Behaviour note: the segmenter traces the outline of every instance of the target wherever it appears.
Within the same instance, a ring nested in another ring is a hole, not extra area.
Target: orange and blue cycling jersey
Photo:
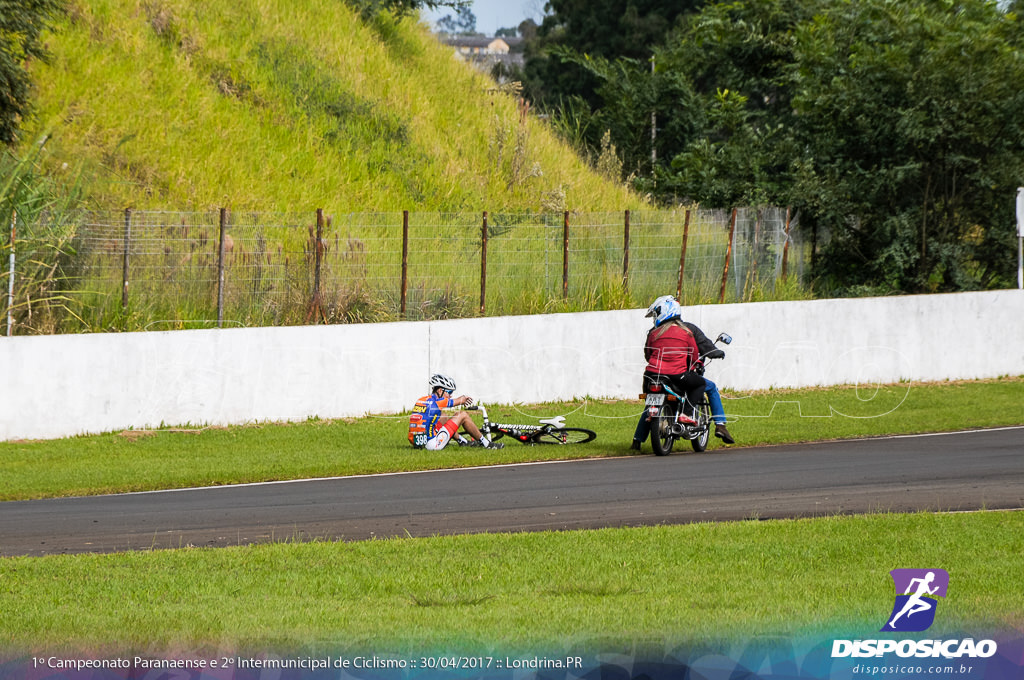
[[[442,415],[442,409],[452,407],[453,398],[447,394],[441,397],[431,394],[418,399],[412,410],[410,417],[408,438],[411,443],[416,444],[416,435],[425,435],[420,444],[421,446],[428,440],[434,437],[437,432],[437,424]]]

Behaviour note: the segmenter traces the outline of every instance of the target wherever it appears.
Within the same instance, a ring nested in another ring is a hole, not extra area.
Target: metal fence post
[[[223,306],[225,275],[224,265],[225,253],[225,241],[227,218],[227,209],[222,207],[220,210],[219,225],[218,269],[217,298],[217,324],[218,328],[223,328]]]
[[[401,277],[400,304],[400,317],[404,319],[406,315],[406,307],[408,276],[408,248],[409,226],[409,214],[407,209],[403,213],[402,242]]]
[[[486,285],[487,263],[488,227],[488,212],[484,211],[482,217],[481,250],[481,272],[480,295],[480,315],[484,317],[486,306]]]
[[[781,277],[784,283],[787,279],[788,256],[791,222],[791,208],[787,207],[786,211],[785,232],[785,239],[783,248]]]
[[[123,262],[122,263],[122,312],[127,312],[128,306],[129,284],[129,263],[130,241],[131,208],[126,208],[124,212]]]
[[[16,227],[17,215],[16,210],[13,210],[10,231],[9,277],[8,284],[8,293],[7,324],[6,333],[9,338],[13,335],[13,316],[14,298],[15,268],[16,258],[15,253]]]
[[[731,216],[731,221],[727,249],[723,271],[719,302],[724,304],[727,279],[733,245],[737,213],[737,209],[733,208]]]
[[[312,295],[306,318],[306,324],[312,319],[315,324],[324,319],[321,301],[320,283],[322,266],[323,242],[323,231],[324,221],[322,208],[317,208],[316,213],[316,227],[314,247],[314,277]]]
[[[684,276],[686,256],[688,240],[688,232],[691,214],[691,210],[687,209],[685,213],[681,250],[676,299],[682,302],[682,295]]]
[[[628,294],[629,264],[630,228],[630,212],[627,208],[624,213],[624,234],[623,257],[623,275],[622,279],[623,291]]]
[[[754,236],[751,258],[751,263],[746,274],[742,300],[748,299],[752,291],[751,289],[757,286],[760,281],[758,273],[758,252],[761,226],[763,214],[762,210],[759,208],[756,213]]]
[[[563,217],[563,278],[562,282],[563,294],[563,300],[568,300],[569,270],[569,211],[565,211]]]

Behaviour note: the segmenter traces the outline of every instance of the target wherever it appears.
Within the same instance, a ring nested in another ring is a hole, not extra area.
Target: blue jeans
[[[713,419],[716,424],[726,424],[726,419],[719,391],[715,383],[709,379],[705,378],[705,390],[709,403]],[[646,410],[641,415],[634,434],[633,439],[642,443],[646,441],[649,435],[650,429],[650,423],[647,417]]]

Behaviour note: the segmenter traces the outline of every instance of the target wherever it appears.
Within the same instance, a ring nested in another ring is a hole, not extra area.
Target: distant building
[[[524,63],[523,48],[523,39],[519,37],[490,37],[443,34],[439,36],[442,42],[452,47],[456,58],[469,62],[483,72],[495,75],[500,82],[503,74],[509,73],[513,67],[522,67]]]

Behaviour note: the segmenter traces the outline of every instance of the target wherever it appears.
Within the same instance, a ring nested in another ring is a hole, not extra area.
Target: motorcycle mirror
[[[732,343],[732,337],[726,333],[721,333],[716,340],[716,342],[720,342],[727,345]]]

